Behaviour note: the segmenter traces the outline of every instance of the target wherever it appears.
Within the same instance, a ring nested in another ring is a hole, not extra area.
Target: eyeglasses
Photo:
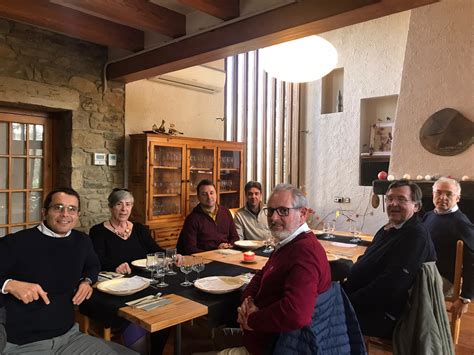
[[[285,207],[276,207],[278,208],[265,207],[263,210],[266,216],[271,217],[272,217],[275,211],[277,212],[277,213],[280,217],[284,216],[288,216],[291,209],[299,209],[302,207],[289,207],[291,208]]]
[[[404,197],[394,197],[388,196],[390,197],[386,197],[385,200],[386,203],[389,204],[393,203],[395,201],[399,204],[407,204],[409,202],[414,202],[411,200],[409,200]]]
[[[451,191],[433,190],[433,194],[436,196],[440,196],[444,194],[448,199],[452,198],[457,195],[457,194]]]
[[[56,204],[48,207],[48,209],[52,210],[55,213],[63,213],[66,211],[71,215],[75,215],[78,213],[79,209],[77,206],[71,205],[66,206],[62,204]]]

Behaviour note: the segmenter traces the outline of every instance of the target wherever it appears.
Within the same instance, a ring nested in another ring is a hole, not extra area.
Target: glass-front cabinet
[[[189,214],[198,203],[196,187],[203,178],[212,181],[216,186],[219,204],[229,208],[237,208],[243,205],[243,159],[244,145],[240,143],[191,138],[173,137],[154,134],[132,134],[130,143],[129,180],[128,186],[134,195],[135,200],[132,218],[137,221],[147,225],[160,246],[167,247],[175,245],[185,217]]]

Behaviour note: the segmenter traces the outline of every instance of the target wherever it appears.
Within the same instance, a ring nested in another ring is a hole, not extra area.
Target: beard
[[[274,225],[275,226],[282,225],[278,223],[273,223],[269,226],[272,236],[275,238],[280,241],[283,241],[294,233],[294,231],[290,231],[285,229],[283,230],[273,230]]]

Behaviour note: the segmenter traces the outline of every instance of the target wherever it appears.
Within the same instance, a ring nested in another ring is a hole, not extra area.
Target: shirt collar
[[[442,212],[437,210],[438,209],[434,209],[434,212],[439,215],[443,215],[453,213],[459,210],[459,208],[457,204],[456,205],[446,211]]]
[[[67,237],[71,234],[72,230],[70,230],[63,236],[59,234],[56,233],[49,228],[43,222],[37,227],[40,232],[45,235],[48,236],[56,238],[60,238]]]
[[[216,221],[216,219],[219,207],[217,203],[215,206],[214,212],[212,212],[207,209],[205,209],[201,204],[200,206],[202,211],[210,217],[215,221]]]
[[[287,238],[281,241],[276,245],[275,249],[278,249],[287,244],[292,240],[297,237],[301,233],[310,231],[310,229],[306,222],[305,222],[297,229]]]

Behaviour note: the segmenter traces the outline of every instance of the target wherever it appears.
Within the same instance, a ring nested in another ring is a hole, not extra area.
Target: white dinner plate
[[[138,259],[131,262],[132,265],[136,267],[142,268],[146,268],[146,258],[142,259]]]
[[[97,289],[105,293],[108,293],[113,295],[117,295],[121,296],[130,295],[149,287],[150,282],[140,277],[135,276],[131,278],[120,278],[101,282],[97,284]]]
[[[263,241],[253,240],[239,240],[234,243],[234,245],[240,248],[248,250],[251,250],[259,248],[263,246]]]
[[[240,288],[244,283],[242,279],[238,277],[220,276],[212,276],[210,277],[202,278],[195,281],[194,286],[198,289],[205,292],[215,294],[223,294],[231,292],[236,290]]]

